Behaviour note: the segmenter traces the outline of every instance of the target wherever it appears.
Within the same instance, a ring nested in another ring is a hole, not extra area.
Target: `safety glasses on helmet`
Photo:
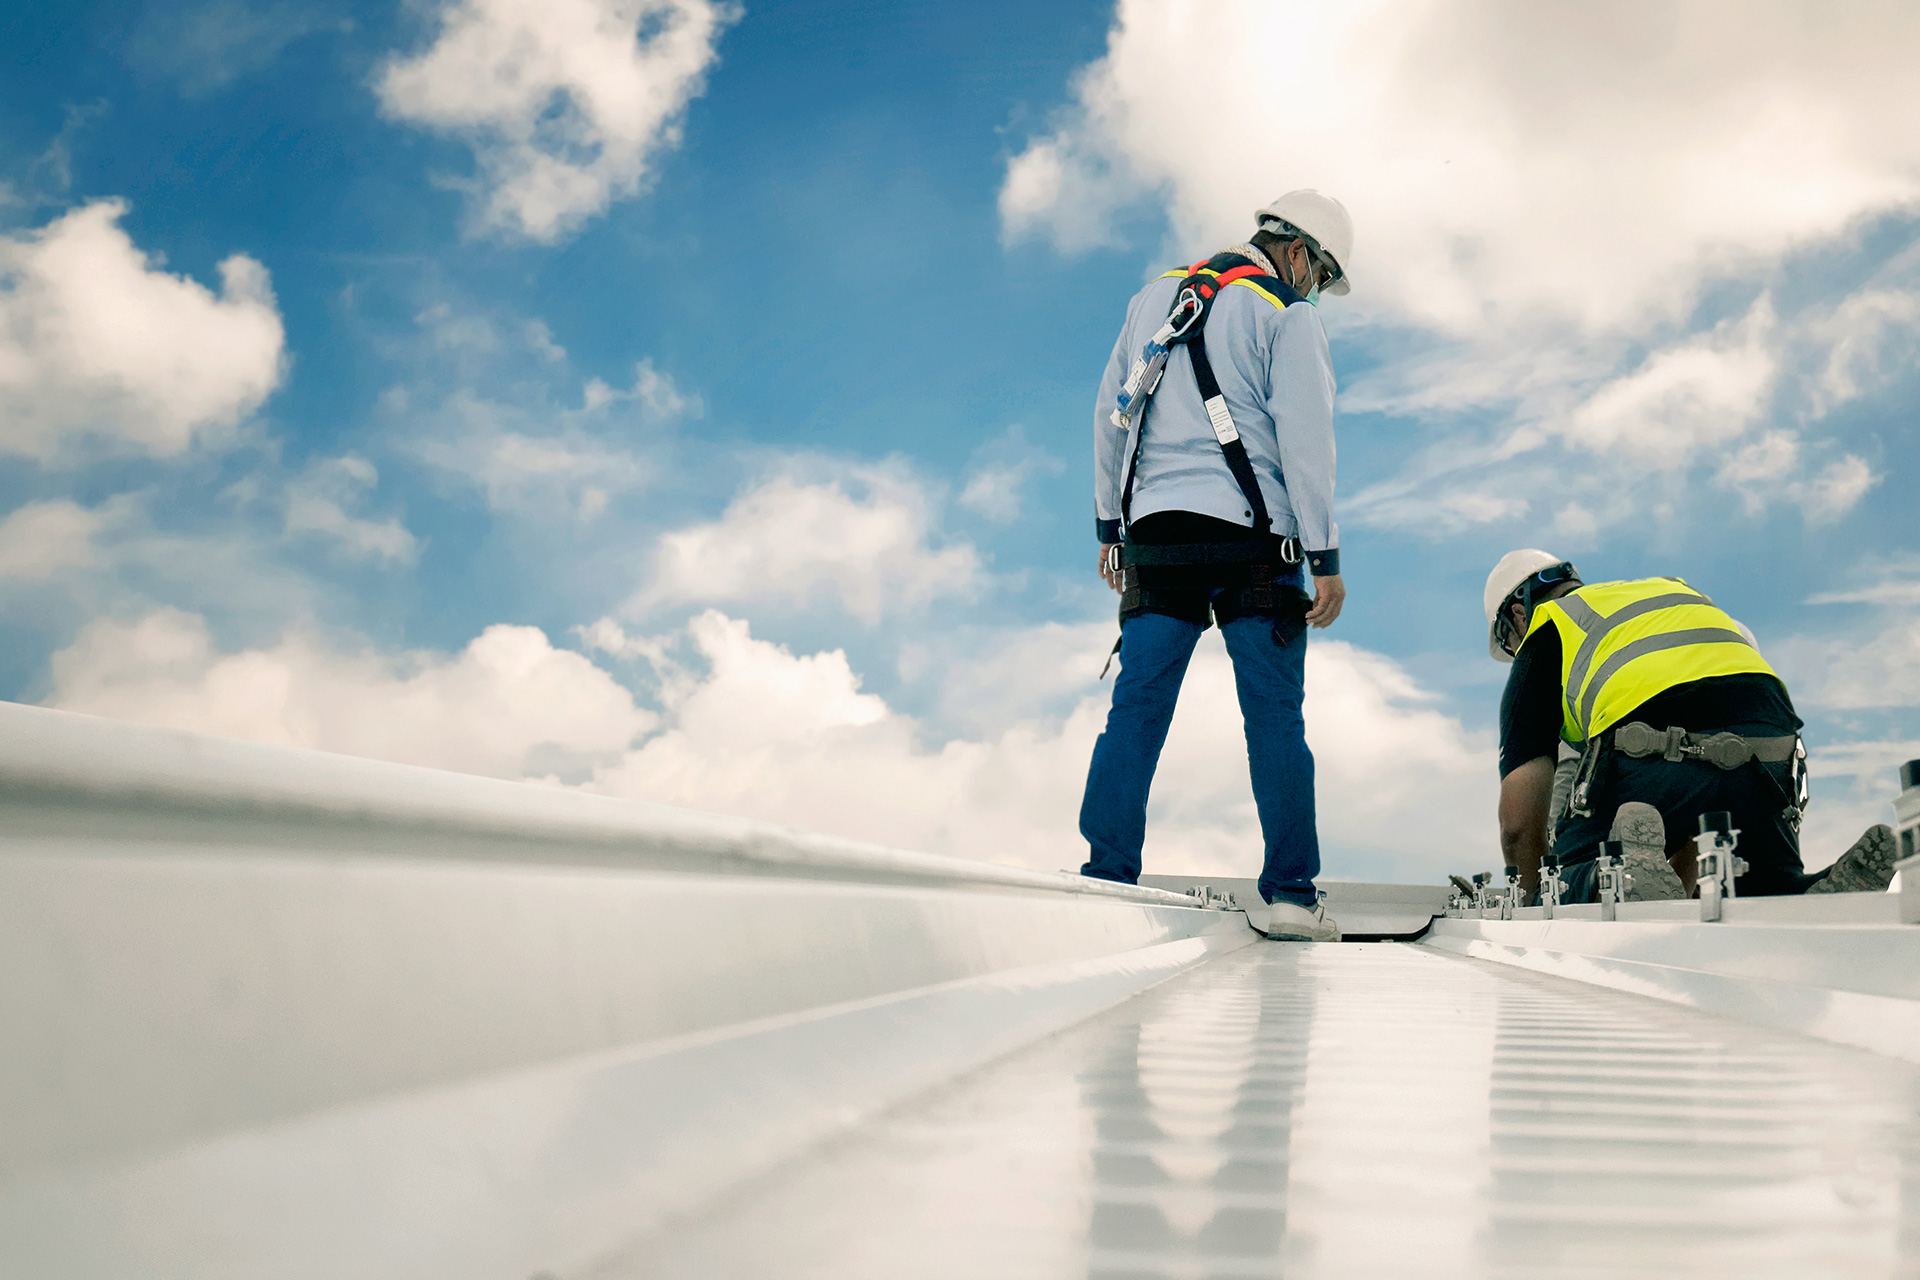
[[[1511,607],[1519,603],[1530,616],[1535,604],[1545,597],[1551,589],[1561,583],[1579,580],[1578,571],[1572,563],[1564,561],[1528,576],[1504,599],[1496,618],[1500,645],[1510,655],[1515,654],[1523,637],[1512,620]]]

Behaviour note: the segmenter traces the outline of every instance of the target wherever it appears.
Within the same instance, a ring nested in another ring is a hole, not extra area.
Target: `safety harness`
[[[1275,642],[1287,645],[1304,630],[1305,597],[1287,581],[1304,557],[1297,537],[1274,537],[1270,512],[1206,351],[1205,324],[1222,289],[1244,280],[1284,308],[1301,299],[1297,292],[1238,253],[1222,253],[1170,275],[1183,278],[1164,323],[1134,361],[1109,420],[1133,436],[1121,498],[1122,528],[1130,523],[1131,498],[1143,443],[1146,411],[1160,383],[1173,348],[1185,345],[1211,428],[1253,518],[1252,537],[1230,541],[1161,545],[1117,544],[1110,550],[1109,570],[1122,575],[1121,623],[1141,612],[1164,612],[1183,617],[1189,610],[1174,605],[1167,594],[1220,585],[1224,573],[1243,583],[1233,595],[1211,601],[1212,612],[1223,621],[1242,614],[1276,615]]]

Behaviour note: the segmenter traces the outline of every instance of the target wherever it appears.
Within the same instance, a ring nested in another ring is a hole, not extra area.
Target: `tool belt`
[[[1780,817],[1797,833],[1809,800],[1805,749],[1798,734],[1749,739],[1725,730],[1703,735],[1675,726],[1662,730],[1638,721],[1616,725],[1590,740],[1582,754],[1568,810],[1572,817],[1590,817],[1596,797],[1612,787],[1603,760],[1615,753],[1638,759],[1657,758],[1678,764],[1694,759],[1728,772],[1751,764],[1792,763],[1792,778],[1784,788],[1772,774],[1766,775],[1784,802]]]
[[[1746,738],[1724,731],[1701,735],[1676,727],[1659,730],[1641,722],[1629,722],[1613,728],[1614,750],[1634,758],[1661,757],[1668,761],[1701,760],[1728,772],[1752,762],[1779,763],[1794,758],[1798,737],[1794,735],[1762,738]]]

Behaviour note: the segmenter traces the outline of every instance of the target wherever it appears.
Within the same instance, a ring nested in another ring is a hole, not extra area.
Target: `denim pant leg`
[[[1123,624],[1120,664],[1106,727],[1094,747],[1080,818],[1080,830],[1090,846],[1090,860],[1081,868],[1082,875],[1133,884],[1140,874],[1149,790],[1188,664],[1203,627],[1159,614],[1139,614]]]
[[[1314,880],[1320,869],[1314,786],[1314,760],[1305,738],[1303,713],[1305,636],[1283,647],[1274,641],[1272,618],[1248,615],[1224,624],[1222,631],[1233,666],[1244,721],[1252,784],[1265,844],[1265,859],[1258,887],[1265,901],[1284,900],[1311,908],[1317,900]]]

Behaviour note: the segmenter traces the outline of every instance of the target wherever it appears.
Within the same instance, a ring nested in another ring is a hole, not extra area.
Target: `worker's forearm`
[[[1502,831],[1501,843],[1505,864],[1518,868],[1523,890],[1529,894],[1538,892],[1540,866],[1545,852],[1544,826],[1536,826],[1515,831]]]
[[[1542,757],[1521,765],[1502,778],[1498,815],[1502,850],[1506,865],[1517,867],[1523,888],[1529,893],[1537,892],[1541,861],[1546,849],[1546,827],[1554,777],[1554,759]]]

